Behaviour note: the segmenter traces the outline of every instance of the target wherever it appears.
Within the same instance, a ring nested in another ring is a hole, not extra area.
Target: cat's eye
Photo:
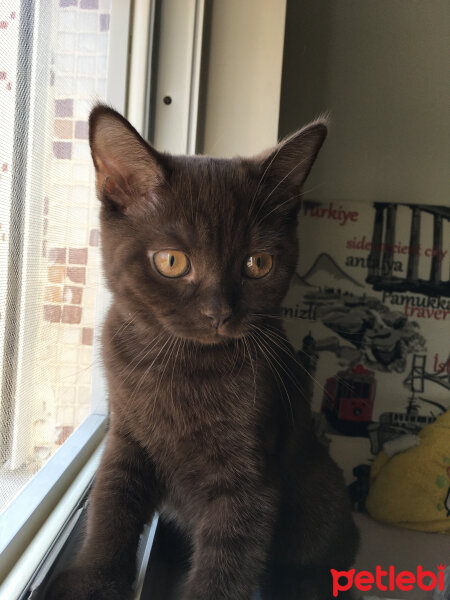
[[[245,259],[244,264],[244,272],[248,277],[253,278],[261,278],[268,274],[272,267],[273,263],[273,259],[271,255],[267,253],[255,253],[250,255]]]
[[[174,278],[180,277],[187,274],[190,268],[190,263],[188,257],[183,252],[172,250],[163,250],[165,251],[160,251],[154,254],[153,258],[154,264],[159,273],[165,277]]]

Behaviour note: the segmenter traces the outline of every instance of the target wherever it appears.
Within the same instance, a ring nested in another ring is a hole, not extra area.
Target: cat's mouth
[[[202,328],[185,330],[174,332],[177,336],[182,337],[193,342],[200,343],[206,345],[218,345],[233,341],[240,338],[244,337],[246,334],[237,328],[226,325],[220,328],[207,330]]]
[[[214,345],[223,344],[224,342],[231,341],[241,336],[218,331],[218,330],[207,332],[208,331],[188,332],[183,337],[195,342],[204,344],[205,345]]]
[[[217,331],[214,332],[209,334],[202,335],[197,337],[196,341],[200,342],[206,345],[212,345],[223,344],[224,342],[231,341],[241,336],[223,334]]]

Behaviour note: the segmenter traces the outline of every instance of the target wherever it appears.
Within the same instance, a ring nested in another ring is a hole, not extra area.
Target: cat
[[[301,189],[328,131],[324,120],[315,121],[260,155],[249,158],[218,159],[205,156],[177,156],[159,152],[145,141],[122,116],[107,106],[97,105],[90,114],[89,137],[101,208],[101,230],[104,273],[114,298],[101,334],[110,400],[110,431],[91,495],[86,538],[75,564],[57,578],[48,595],[51,600],[130,599],[135,570],[135,559],[140,531],[156,511],[186,532],[192,546],[190,568],[181,600],[249,600],[258,586],[264,600],[331,600],[330,569],[347,570],[355,557],[358,539],[342,474],[314,434],[310,407],[311,377],[284,335],[279,308],[297,264],[298,245],[296,231]]]

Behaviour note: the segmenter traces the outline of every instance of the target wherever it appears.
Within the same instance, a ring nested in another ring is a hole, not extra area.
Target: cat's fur
[[[102,203],[101,223],[104,270],[114,299],[103,330],[104,361],[109,384],[111,423],[107,445],[91,496],[87,536],[76,564],[57,580],[49,597],[60,600],[128,599],[134,576],[136,548],[141,529],[157,510],[178,523],[191,539],[193,551],[189,576],[182,600],[249,600],[257,585],[262,587],[265,600],[331,600],[329,568],[348,569],[355,555],[358,535],[351,517],[343,476],[314,435],[309,402],[311,381],[283,333],[279,309],[297,262],[296,226],[301,187],[326,136],[326,126],[320,119],[258,157],[226,160],[200,156],[173,156],[157,152],[142,139],[126,120],[106,106],[97,106],[90,116],[90,143],[97,176],[97,190]],[[188,276],[168,280],[156,271],[150,253],[166,249],[181,250],[189,256],[192,267]],[[248,279],[243,272],[244,258],[255,251],[273,254],[273,269],[262,279]]]

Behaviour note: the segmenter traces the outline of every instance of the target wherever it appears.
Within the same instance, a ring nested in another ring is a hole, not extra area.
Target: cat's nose
[[[218,329],[231,317],[232,311],[229,307],[223,308],[214,308],[210,307],[202,310],[203,314],[209,318],[211,322],[211,326],[216,329]]]

